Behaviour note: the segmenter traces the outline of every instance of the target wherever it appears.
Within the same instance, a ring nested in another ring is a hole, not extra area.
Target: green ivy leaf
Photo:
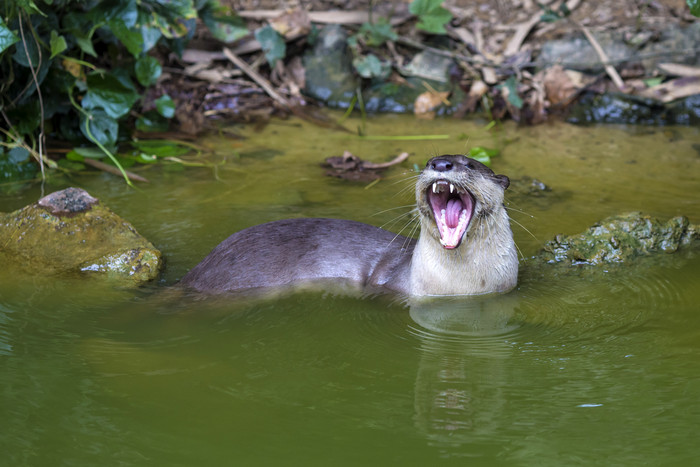
[[[30,67],[30,60],[33,67],[36,68],[40,65],[40,53],[35,40],[28,40],[16,46],[13,58],[15,62],[25,67]]]
[[[286,45],[283,38],[275,29],[268,25],[267,25],[255,31],[255,37],[260,43],[269,64],[272,68],[276,64],[277,60],[284,58],[286,53]]]
[[[0,54],[15,43],[19,41],[19,38],[7,27],[0,16]]]
[[[57,33],[58,32],[52,29],[50,39],[50,44],[51,52],[50,59],[52,59],[57,55],[63,52],[67,49],[67,44],[65,38]]]
[[[166,94],[157,99],[155,102],[156,104],[156,109],[160,115],[168,119],[174,117],[175,108],[175,104],[173,100]]]
[[[68,153],[66,157],[71,160],[76,161],[81,161],[86,158],[93,159],[101,159],[106,157],[106,154],[102,150],[97,147],[77,147]]]
[[[365,78],[382,77],[387,76],[391,69],[387,65],[382,63],[374,54],[369,54],[365,56],[357,57],[353,60],[353,65],[360,76]]]
[[[212,2],[208,2],[199,12],[199,16],[215,38],[223,42],[230,43],[242,38],[249,34],[246,23],[240,16],[230,13],[228,9],[219,6]]]
[[[134,57],[138,57],[141,53],[143,49],[143,38],[140,31],[134,29],[127,26],[123,20],[119,18],[109,20],[107,24],[110,30]]]
[[[89,110],[94,109],[103,109],[111,118],[116,119],[126,115],[139,97],[135,91],[126,86],[112,74],[107,74],[93,73],[88,76],[86,81],[87,87],[87,92],[82,102],[82,107]]]
[[[135,74],[137,79],[142,86],[147,87],[156,83],[162,72],[162,68],[158,60],[150,56],[141,56],[136,60],[134,67]]]
[[[478,161],[490,167],[491,165],[491,158],[498,156],[500,150],[496,149],[491,149],[479,146],[470,149],[468,155],[469,157]]]
[[[416,27],[427,32],[435,34],[447,34],[444,25],[452,19],[452,14],[447,10],[441,6],[444,0],[414,0],[409,6],[409,11],[414,15],[419,16],[419,21]]]
[[[7,156],[9,161],[14,164],[18,164],[23,162],[29,159],[30,155],[29,151],[22,147],[13,147],[7,152]]]
[[[148,25],[142,25],[140,28],[140,33],[142,37],[143,47],[143,53],[145,53],[152,49],[157,43],[163,35],[159,29],[147,26]]]
[[[374,23],[363,23],[358,33],[364,38],[368,46],[379,46],[388,41],[395,41],[398,37],[391,25],[385,18],[380,18]]]
[[[136,120],[135,125],[136,129],[140,131],[149,132],[167,131],[169,127],[169,122],[165,119],[155,111],[147,111]]]
[[[91,112],[90,117],[82,115],[80,128],[85,137],[90,141],[102,144],[104,146],[111,147],[115,145],[118,135],[118,123],[115,119],[111,117],[103,110],[98,109]]]
[[[524,103],[518,93],[518,82],[515,76],[511,76],[499,87],[508,89],[508,94],[507,99],[510,104],[519,109],[521,109]]]
[[[697,17],[700,17],[700,0],[686,0],[686,2],[689,7],[691,14]]]
[[[178,157],[191,152],[190,148],[172,141],[156,140],[142,140],[140,141],[132,141],[131,145],[141,153],[149,156],[166,157]]]

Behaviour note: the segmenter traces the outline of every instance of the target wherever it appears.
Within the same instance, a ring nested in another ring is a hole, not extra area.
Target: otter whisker
[[[386,209],[381,211],[379,211],[371,215],[371,217],[375,216],[391,211],[401,209],[409,208],[413,208],[416,204],[410,204],[408,205],[404,205]]]
[[[412,211],[408,211],[406,212],[401,214],[388,221],[380,226],[380,228],[386,228],[387,226],[396,224],[399,220],[408,216],[412,216]]]
[[[513,218],[509,216],[510,221],[514,223],[524,230],[526,232],[535,240],[539,243],[541,243],[539,239],[528,229],[521,223],[517,221]]]

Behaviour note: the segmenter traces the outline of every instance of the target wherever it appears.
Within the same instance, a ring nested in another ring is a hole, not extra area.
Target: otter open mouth
[[[474,199],[470,193],[445,180],[436,180],[427,191],[427,195],[440,236],[440,242],[445,249],[453,249],[458,247],[470,223],[474,210]]]

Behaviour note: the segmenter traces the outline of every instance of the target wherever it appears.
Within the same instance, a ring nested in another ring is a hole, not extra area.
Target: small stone
[[[63,190],[52,193],[40,199],[37,204],[47,209],[53,214],[58,216],[87,211],[99,201],[90,195],[85,190],[78,188],[70,187]]]

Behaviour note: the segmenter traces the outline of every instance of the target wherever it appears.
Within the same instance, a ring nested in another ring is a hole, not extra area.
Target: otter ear
[[[509,178],[505,175],[495,175],[494,177],[497,182],[502,186],[504,190],[508,188],[510,184],[510,182]]]

